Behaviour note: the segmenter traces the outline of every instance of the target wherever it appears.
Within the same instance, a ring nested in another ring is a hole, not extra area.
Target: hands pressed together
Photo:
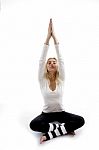
[[[55,36],[54,31],[52,20],[51,18],[50,20],[48,30],[48,36],[51,37],[51,36],[54,37]]]
[[[51,35],[53,39],[55,44],[59,43],[58,42],[55,35],[54,30],[53,23],[52,22],[52,18],[51,18],[49,23],[48,30],[47,38],[45,44],[49,44],[49,41],[51,37]]]

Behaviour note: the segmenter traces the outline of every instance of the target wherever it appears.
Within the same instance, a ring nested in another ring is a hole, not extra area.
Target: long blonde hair
[[[47,63],[49,59],[55,59],[56,61],[58,60],[54,57],[52,58],[48,58],[46,64],[45,64],[44,77],[48,80],[49,79],[47,67]],[[57,69],[55,75],[55,81],[59,84],[61,80],[60,81],[59,74],[59,69]]]

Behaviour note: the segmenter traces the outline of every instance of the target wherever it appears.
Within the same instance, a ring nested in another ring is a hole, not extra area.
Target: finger
[[[51,24],[50,22],[49,25],[49,29],[51,25]]]
[[[52,23],[52,18],[50,18],[50,23]]]
[[[50,21],[49,25],[50,29],[52,25]]]
[[[49,25],[51,25],[51,21],[50,19]]]
[[[53,22],[52,24],[52,31],[53,29]]]

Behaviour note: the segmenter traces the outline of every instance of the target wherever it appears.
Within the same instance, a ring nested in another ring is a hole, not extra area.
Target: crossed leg
[[[62,112],[58,112],[44,113],[41,114],[32,120],[30,124],[30,128],[35,131],[42,132],[45,134],[41,137],[40,142],[41,144],[44,141],[46,141],[59,136],[61,135],[68,134],[73,134],[73,135],[75,134],[74,131],[75,130],[79,128],[84,125],[85,122],[83,117],[73,114],[63,111]],[[57,123],[52,123],[56,121],[60,123],[59,124]]]

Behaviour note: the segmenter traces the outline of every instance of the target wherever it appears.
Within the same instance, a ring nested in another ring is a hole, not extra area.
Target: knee
[[[38,125],[38,123],[37,122],[32,120],[29,125],[29,126],[33,131],[37,131]]]
[[[82,117],[80,117],[80,119],[79,123],[80,127],[84,125],[85,123],[85,119]]]

